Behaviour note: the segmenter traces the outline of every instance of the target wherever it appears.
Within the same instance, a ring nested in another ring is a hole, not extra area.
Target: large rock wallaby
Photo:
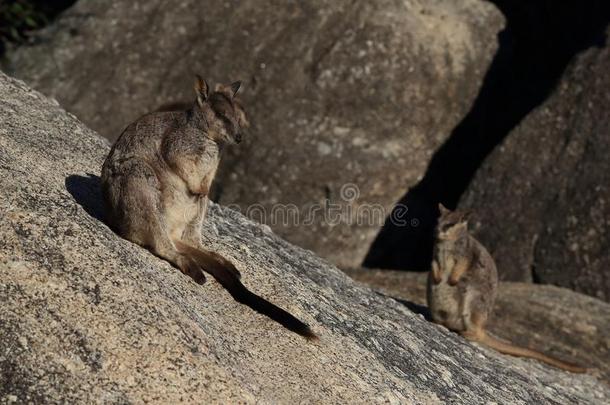
[[[155,112],[143,116],[128,126],[113,146],[103,165],[102,172],[102,186],[109,210],[108,220],[114,230],[123,237],[147,248],[156,255],[168,261],[199,283],[205,282],[204,270],[209,273],[238,301],[273,319],[291,330],[308,338],[317,337],[307,325],[282,309],[248,290],[240,281],[240,273],[231,262],[203,247],[201,233],[207,209],[207,197],[219,163],[221,151],[224,145],[239,143],[244,129],[249,125],[244,109],[236,97],[241,82],[217,86],[210,95],[208,84],[198,75],[195,83],[196,99],[190,108],[184,111]]]

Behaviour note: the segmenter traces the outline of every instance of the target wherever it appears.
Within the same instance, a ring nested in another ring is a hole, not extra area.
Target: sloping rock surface
[[[387,214],[405,191],[419,180],[434,150],[444,141],[451,129],[469,109],[496,48],[496,37],[504,22],[500,12],[487,1],[376,0],[250,1],[146,0],[126,1],[91,0],[78,2],[32,47],[22,48],[12,57],[14,73],[37,89],[54,98],[94,130],[114,140],[128,124],[142,114],[170,102],[194,100],[191,85],[194,72],[215,81],[244,80],[242,95],[253,124],[248,138],[225,156],[217,179],[214,199],[225,205],[236,204],[244,214],[251,208],[249,217],[270,225],[274,231],[294,243],[311,250],[341,266],[360,266],[386,215],[356,212],[361,206],[376,204]],[[340,215],[326,211],[331,203],[340,207]],[[277,204],[294,204],[277,212]]]
[[[596,374],[610,383],[610,304],[600,300],[562,288],[554,286],[515,282],[500,282],[498,296],[493,316],[487,325],[491,333],[520,346],[532,348],[541,352],[597,370]],[[397,271],[353,269],[346,272],[350,277],[396,299],[401,300],[417,312],[428,315],[426,307],[426,284],[427,274]]]
[[[19,82],[0,73],[0,309],[0,401],[45,403],[218,402],[438,403],[454,402],[541,403],[608,403],[610,390],[590,376],[564,374],[534,362],[515,360],[483,350],[427,322],[396,301],[360,285],[312,253],[290,245],[263,226],[257,225],[231,210],[215,205],[203,232],[210,247],[236,262],[246,285],[310,323],[321,339],[312,344],[234,301],[213,279],[201,287],[160,259],[114,234],[100,219],[104,213],[97,176],[109,144],[53,102]]]

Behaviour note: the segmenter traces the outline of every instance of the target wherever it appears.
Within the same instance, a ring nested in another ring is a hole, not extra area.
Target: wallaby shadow
[[[546,100],[557,84],[568,64],[576,54],[592,46],[603,46],[605,42],[605,31],[610,19],[610,2],[606,0],[576,1],[531,0],[527,2],[517,2],[509,0],[486,0],[496,5],[506,18],[506,27],[498,36],[498,49],[485,76],[481,89],[470,111],[454,129],[447,140],[435,153],[422,180],[398,201],[397,207],[407,206],[410,218],[418,218],[418,227],[395,224],[390,220],[396,212],[391,213],[373,243],[363,263],[364,267],[423,271],[427,271],[432,258],[433,234],[439,213],[437,206],[439,202],[453,210],[482,162],[528,114]]]
[[[105,202],[103,196],[100,177],[87,172],[87,176],[73,175],[68,176],[65,181],[66,188],[78,204],[82,206],[87,213],[92,217],[107,225],[116,233],[116,228],[110,226],[106,212]],[[206,278],[202,271],[197,271],[187,275],[200,285],[205,283]],[[167,261],[167,259],[157,255],[149,249],[146,249],[162,260]],[[174,267],[179,269],[174,263],[168,262]]]
[[[78,175],[71,175],[66,178],[65,183],[66,189],[73,197],[78,204],[82,206],[89,215],[103,223],[106,223],[105,205],[101,187],[101,181],[100,177],[89,173],[87,173],[87,177]]]
[[[378,291],[373,291],[378,295],[384,298],[390,298],[396,301],[405,306],[409,310],[414,313],[422,315],[426,320],[432,322],[431,312],[427,306],[418,304],[407,300],[390,295],[388,295]]]

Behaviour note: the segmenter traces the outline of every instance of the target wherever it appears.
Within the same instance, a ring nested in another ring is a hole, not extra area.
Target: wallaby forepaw
[[[448,282],[449,285],[452,286],[456,286],[459,282],[459,278],[449,277]]]

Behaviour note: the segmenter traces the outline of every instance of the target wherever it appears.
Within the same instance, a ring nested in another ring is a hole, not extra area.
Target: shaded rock
[[[516,282],[500,282],[494,314],[488,325],[493,334],[520,346],[529,347],[561,359],[570,360],[586,367],[598,369],[597,373],[606,383],[610,383],[610,304],[560,287]],[[426,297],[426,273],[377,270],[350,270],[346,272],[350,277],[399,300],[412,309],[427,316]]]
[[[292,402],[382,402],[425,403],[468,402],[603,403],[610,400],[610,390],[590,376],[564,374],[539,364],[507,358],[469,344],[454,335],[423,320],[402,305],[353,282],[338,269],[313,255],[280,239],[265,226],[254,224],[238,213],[214,204],[203,231],[206,244],[237,264],[245,284],[312,325],[322,339],[314,345],[233,300],[213,279],[200,287],[166,263],[141,248],[116,236],[100,219],[104,214],[97,175],[109,145],[53,102],[19,82],[0,73],[0,191],[0,401],[65,402]]]
[[[79,2],[32,48],[23,48],[12,57],[14,73],[44,93],[58,99],[60,103],[105,137],[113,139],[135,118],[166,103],[192,99],[191,78],[196,71],[215,81],[244,80],[243,97],[253,123],[251,134],[240,147],[229,151],[221,166],[215,190],[215,200],[228,205],[235,204],[252,219],[266,223],[280,235],[343,266],[359,266],[386,215],[405,189],[419,180],[431,155],[471,104],[496,46],[496,35],[504,21],[492,4],[478,0],[451,1],[353,1],[319,0],[303,2],[251,1],[183,1],[142,0],[127,2],[94,0]]]
[[[475,210],[477,223],[475,229],[480,239],[495,257],[501,278],[506,280],[525,281],[534,280],[566,287],[609,301],[610,297],[610,177],[610,113],[610,47],[606,45],[600,48],[594,47],[578,55],[568,66],[560,81],[547,100],[534,110],[515,128],[501,145],[490,154],[468,188],[459,205]]]
[[[459,205],[482,212],[481,238],[498,260],[500,276],[504,279],[531,281],[536,277],[545,282],[561,281],[562,285],[580,284],[579,291],[592,293],[608,283],[606,237],[595,238],[595,234],[607,227],[607,206],[608,162],[603,160],[608,151],[607,98],[608,52],[595,48],[604,45],[610,14],[610,2],[603,0],[567,0],[563,1],[533,0],[526,2],[491,0],[502,12],[506,20],[505,27],[498,36],[498,47],[473,106],[451,132],[449,138],[435,152],[421,181],[409,189],[399,201],[400,207],[407,204],[410,215],[420,220],[418,227],[407,227],[394,224],[389,217],[371,248],[364,265],[371,268],[401,269],[410,271],[429,270],[432,254],[433,232],[438,214],[437,203],[452,209]],[[587,252],[576,259],[564,259],[567,225],[558,225],[569,216],[579,222],[577,231],[572,224],[569,232],[580,239],[574,247],[581,244],[587,234]],[[534,242],[548,224],[546,244],[544,275],[531,258],[543,256]],[[581,271],[575,263],[588,261],[587,270]]]

